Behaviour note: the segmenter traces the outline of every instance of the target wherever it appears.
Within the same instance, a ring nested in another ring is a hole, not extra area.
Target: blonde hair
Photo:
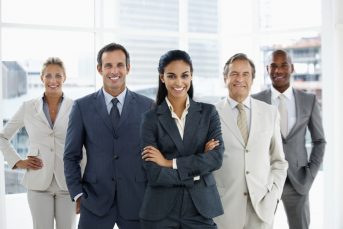
[[[66,75],[65,67],[63,62],[60,58],[56,57],[49,57],[43,64],[41,72],[41,76],[43,76],[44,72],[49,65],[56,65],[62,68],[64,75],[65,77]]]

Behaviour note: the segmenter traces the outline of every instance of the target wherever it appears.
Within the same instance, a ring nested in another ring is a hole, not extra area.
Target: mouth
[[[111,76],[107,77],[107,78],[113,81],[115,81],[119,79],[121,77],[117,76]]]
[[[274,75],[273,80],[277,81],[284,80],[285,77],[281,76],[275,76]]]
[[[56,85],[48,85],[49,88],[54,89],[58,88],[60,86]]]
[[[178,93],[180,93],[185,90],[185,87],[173,87],[173,90],[177,92]]]

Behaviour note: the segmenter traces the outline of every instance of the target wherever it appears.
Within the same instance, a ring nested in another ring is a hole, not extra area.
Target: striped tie
[[[237,104],[237,106],[239,113],[237,119],[237,125],[240,130],[242,136],[245,143],[246,144],[247,144],[248,138],[249,132],[248,134],[248,129],[246,113],[244,107],[245,106],[241,103]]]

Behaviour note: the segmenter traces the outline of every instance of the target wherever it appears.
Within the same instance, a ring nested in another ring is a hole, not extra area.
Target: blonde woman
[[[66,79],[65,68],[63,63],[59,58],[53,57],[46,60],[42,67],[41,76],[41,80],[44,85],[44,92],[41,97],[24,102],[12,118],[0,133],[0,149],[3,153],[6,160],[11,168],[16,169],[27,169],[23,181],[23,185],[28,189],[27,196],[29,205],[31,212],[34,229],[47,229],[54,228],[54,222],[55,220],[57,229],[68,229],[75,228],[76,213],[75,209],[75,205],[70,198],[67,190],[63,167],[63,156],[65,139],[69,115],[73,102],[72,100],[64,96],[62,89],[63,84]],[[19,156],[10,142],[11,138],[24,126],[28,134],[30,143],[27,158],[23,159]]]

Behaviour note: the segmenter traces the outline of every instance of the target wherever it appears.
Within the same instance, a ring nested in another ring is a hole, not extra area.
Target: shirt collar
[[[165,99],[169,109],[170,109],[171,112],[174,112],[173,107],[170,101],[168,99],[166,95]],[[186,107],[184,111],[188,111],[189,107],[190,107],[190,103],[189,96],[187,96],[186,105]]]
[[[228,102],[230,105],[233,110],[237,105],[239,103],[233,99],[229,96],[227,98]],[[243,105],[249,109],[250,109],[251,105],[251,97],[249,96],[242,102],[243,104]]]
[[[293,90],[291,86],[290,87],[289,86],[287,90],[282,93],[281,93],[278,91],[272,86],[271,89],[272,96],[272,100],[274,100],[278,99],[279,95],[282,94],[289,100],[291,100],[293,95]]]
[[[120,104],[123,105],[124,103],[125,98],[127,90],[127,88],[125,88],[123,92],[118,95],[119,96],[114,97],[110,94],[103,89],[105,88],[102,88],[105,99],[106,106],[110,104],[112,99],[115,98],[117,98]]]
[[[62,93],[62,95],[60,99],[59,103],[63,103],[62,102],[64,98],[64,93]],[[42,98],[43,102],[46,102],[45,93],[43,93]]]

